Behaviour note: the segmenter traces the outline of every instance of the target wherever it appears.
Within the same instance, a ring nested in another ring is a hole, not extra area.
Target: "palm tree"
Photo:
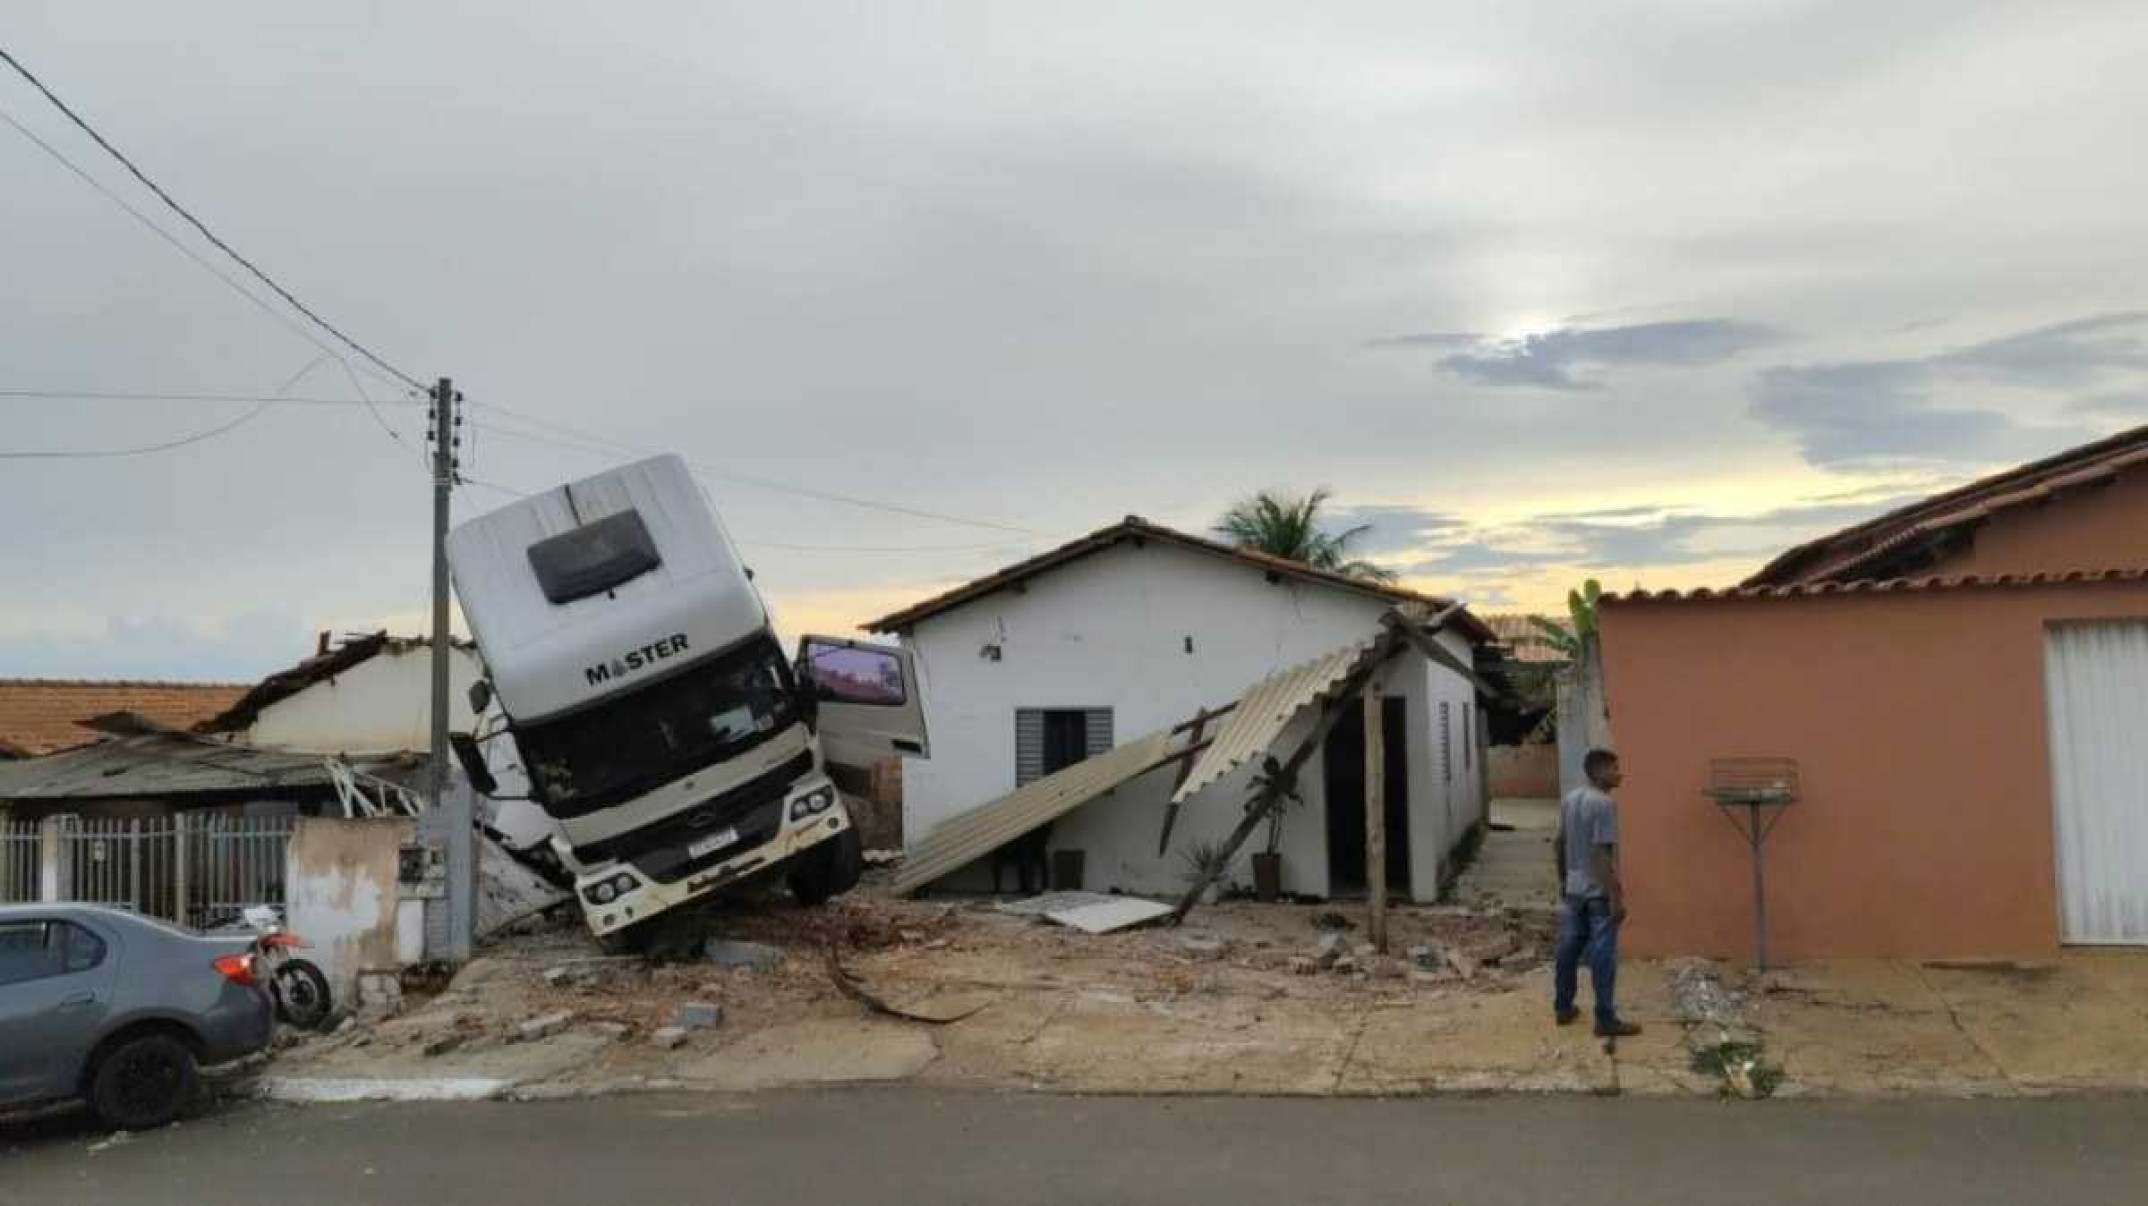
[[[1372,529],[1370,524],[1358,525],[1339,532],[1327,532],[1318,524],[1319,513],[1332,495],[1324,486],[1300,498],[1262,490],[1232,506],[1216,524],[1214,530],[1237,547],[1303,563],[1317,569],[1374,582],[1393,582],[1397,577],[1392,571],[1364,559],[1350,557],[1350,546]]]

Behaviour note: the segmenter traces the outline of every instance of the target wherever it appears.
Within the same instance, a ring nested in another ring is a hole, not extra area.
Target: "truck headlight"
[[[584,889],[584,896],[594,904],[606,904],[631,891],[637,886],[637,881],[631,873],[621,872]]]
[[[791,802],[788,819],[795,821],[827,811],[836,803],[836,793],[833,786],[820,788]]]

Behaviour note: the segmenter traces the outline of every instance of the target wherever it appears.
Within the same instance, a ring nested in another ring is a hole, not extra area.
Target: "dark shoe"
[[[1570,1025],[1581,1016],[1578,1008],[1569,1008],[1555,1011],[1555,1024],[1562,1027]]]
[[[1641,1027],[1637,1024],[1621,1019],[1615,1019],[1609,1022],[1599,1021],[1595,1027],[1595,1036],[1605,1038],[1633,1037],[1641,1033]]]

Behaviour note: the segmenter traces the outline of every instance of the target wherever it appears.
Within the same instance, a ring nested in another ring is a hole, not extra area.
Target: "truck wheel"
[[[640,954],[645,948],[649,934],[647,923],[642,923],[626,927],[596,936],[600,950],[606,955],[615,957]]]
[[[824,842],[806,852],[788,878],[788,884],[799,905],[816,908],[832,897],[846,892],[856,885],[862,873],[862,844],[855,827],[843,831],[833,840]]]
[[[124,1131],[158,1128],[175,1119],[195,1098],[199,1090],[199,1070],[193,1054],[181,1041],[165,1033],[148,1033],[121,1042],[100,1059],[90,1079],[89,1104],[102,1123]]]

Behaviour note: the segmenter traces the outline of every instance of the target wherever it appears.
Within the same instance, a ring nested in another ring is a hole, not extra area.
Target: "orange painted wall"
[[[2050,503],[2002,510],[1974,532],[1973,546],[1962,555],[1944,561],[1932,571],[1946,575],[1969,574],[1990,575],[2025,572],[2148,568],[2148,467],[2128,469],[2110,484],[2067,491]]]
[[[2095,583],[2036,587],[1983,587],[1775,599],[1606,603],[1600,617],[1611,718],[1623,764],[1621,857],[1632,913],[1623,944],[1633,954],[1750,957],[1752,942],[1750,862],[1745,845],[1702,794],[1711,756],[1772,755],[1798,759],[1804,798],[1790,807],[1766,848],[1771,957],[2038,957],[2059,945],[2042,657],[2045,624],[2063,618],[2148,617],[2148,583]]]

